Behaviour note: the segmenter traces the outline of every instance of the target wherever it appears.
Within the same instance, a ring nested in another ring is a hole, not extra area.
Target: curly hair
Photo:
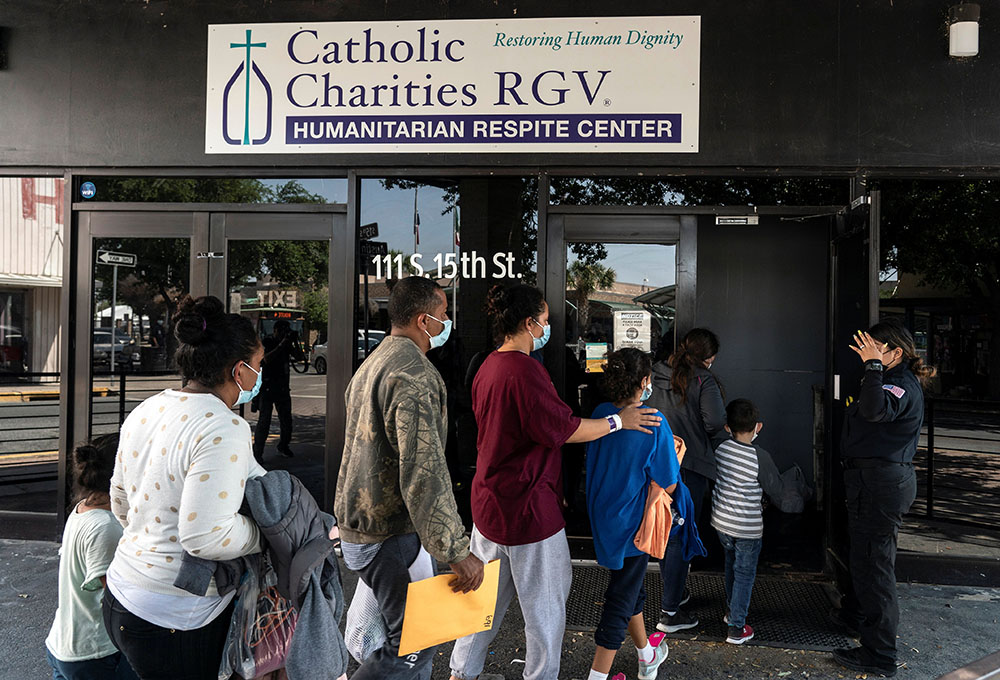
[[[652,369],[652,361],[648,354],[633,348],[626,348],[609,354],[604,369],[602,388],[609,401],[616,402],[631,400],[641,388],[643,380],[650,376]]]

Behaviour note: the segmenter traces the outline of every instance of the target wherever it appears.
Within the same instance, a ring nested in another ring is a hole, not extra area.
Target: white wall
[[[31,372],[59,372],[59,349],[60,345],[59,310],[62,278],[64,219],[62,203],[63,195],[63,180],[52,178],[0,178],[0,289],[25,291],[25,331],[30,333]],[[20,281],[16,277],[30,277]]]

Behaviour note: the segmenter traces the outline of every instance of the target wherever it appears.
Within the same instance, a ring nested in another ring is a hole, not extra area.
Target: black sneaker
[[[841,665],[850,669],[864,673],[877,674],[886,677],[894,677],[898,671],[895,663],[887,663],[876,659],[869,651],[862,647],[851,649],[834,649],[833,654],[834,660]]]
[[[859,629],[860,621],[852,617],[844,610],[840,608],[832,608],[828,614],[828,619],[836,631],[851,637],[857,638],[859,635]]]
[[[674,615],[670,615],[665,612],[661,612],[661,617],[657,625],[657,630],[668,633],[675,633],[680,631],[697,627],[700,621],[694,616],[685,612],[678,610]]]
[[[277,447],[277,451],[281,456],[286,458],[290,458],[294,457],[294,453],[288,446],[282,447]]]
[[[746,624],[741,627],[728,625],[728,633],[726,642],[732,644],[741,645],[750,640],[754,637],[754,632],[751,626]]]
[[[690,590],[686,586],[683,591],[681,601],[679,602],[679,606],[683,606],[689,602],[691,598]]]

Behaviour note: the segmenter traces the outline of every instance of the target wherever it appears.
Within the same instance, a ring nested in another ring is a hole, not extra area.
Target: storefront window
[[[108,177],[87,178],[83,175],[81,182],[91,182],[96,186],[93,195],[87,195],[86,200],[114,202],[203,203],[346,203],[347,191],[347,179],[341,178],[260,179],[252,178],[164,178],[136,177],[130,178]],[[82,200],[79,191],[73,200]]]
[[[553,176],[550,183],[550,200],[553,205],[604,205],[637,206],[689,205],[720,206],[809,205],[813,206],[842,205],[849,201],[846,181],[809,178],[740,178],[698,177],[563,177]]]
[[[495,178],[443,179],[431,181],[364,179],[361,184],[361,220],[362,236],[360,261],[366,266],[359,275],[356,298],[356,317],[359,364],[390,330],[387,309],[391,288],[399,278],[415,274],[433,277],[445,290],[454,327],[446,345],[427,354],[443,376],[448,389],[449,438],[445,449],[461,513],[469,520],[469,488],[476,458],[475,431],[466,379],[468,367],[480,352],[492,351],[493,345],[483,307],[488,291],[494,284],[535,283],[537,236],[537,181],[533,178]]]
[[[7,373],[23,374],[28,372],[30,367],[28,333],[25,323],[25,296],[23,292],[0,291],[0,371]]]

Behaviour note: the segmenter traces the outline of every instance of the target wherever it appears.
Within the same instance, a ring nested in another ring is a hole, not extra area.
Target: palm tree
[[[579,259],[570,265],[567,271],[567,281],[576,292],[579,327],[580,334],[583,335],[589,328],[589,297],[597,290],[611,288],[616,281],[617,276],[615,271],[598,263],[585,263]]]

